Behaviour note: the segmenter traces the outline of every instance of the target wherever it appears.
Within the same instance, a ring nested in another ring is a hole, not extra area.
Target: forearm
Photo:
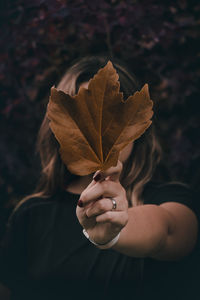
[[[167,211],[161,207],[156,205],[140,205],[142,206],[133,207],[128,209],[129,219],[127,224],[121,232],[118,242],[111,248],[129,256],[138,257],[152,257],[156,258],[157,252],[159,257],[161,252],[165,250],[169,241],[173,235],[175,223],[171,214]]]
[[[122,227],[120,236],[117,242],[111,248],[129,256],[136,257],[151,257],[163,260],[177,260],[189,254],[193,248],[197,240],[198,224],[197,218],[194,212],[186,205],[173,201],[165,201],[159,205],[145,205],[129,208],[127,204],[126,192],[119,182],[115,182],[111,180],[103,180],[102,182],[96,183],[92,182],[88,189],[81,194],[81,205],[77,205],[76,212],[82,226],[90,231],[88,233],[92,240],[98,244],[104,244],[113,239]],[[113,211],[113,205],[110,200],[112,196],[117,198],[117,210]],[[96,199],[100,199],[88,207],[87,204]],[[190,202],[190,194],[187,202]],[[105,198],[100,198],[103,194]]]

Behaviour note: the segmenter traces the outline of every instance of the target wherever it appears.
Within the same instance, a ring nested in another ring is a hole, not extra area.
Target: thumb
[[[99,170],[94,174],[93,179],[96,181],[102,181],[108,179],[106,180],[119,181],[120,176],[123,166],[122,162],[119,159],[117,165],[108,169],[104,171]]]

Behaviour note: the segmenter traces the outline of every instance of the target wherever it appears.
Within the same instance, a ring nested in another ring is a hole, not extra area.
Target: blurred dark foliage
[[[200,73],[198,62],[200,55],[199,45],[200,5],[199,1],[185,0],[168,1],[132,0],[122,1],[76,0],[72,1],[56,0],[12,0],[1,1],[0,32],[0,80],[1,84],[0,121],[1,140],[0,147],[0,182],[1,186],[0,219],[3,224],[6,219],[9,211],[13,203],[33,191],[39,175],[40,165],[39,160],[35,153],[35,145],[37,132],[46,109],[50,87],[57,82],[74,59],[87,55],[106,53],[112,57],[121,58],[137,76],[141,83],[149,82],[151,95],[155,102],[156,120],[158,125],[158,131],[164,151],[163,167],[167,179],[180,180],[188,183],[193,187],[199,189],[200,169],[200,163],[199,148],[200,144],[199,123],[199,96],[198,81]]]

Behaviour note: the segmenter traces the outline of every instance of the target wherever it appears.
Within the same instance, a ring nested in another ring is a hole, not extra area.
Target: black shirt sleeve
[[[143,194],[144,204],[154,204],[159,205],[166,202],[176,202],[184,205],[190,208],[195,214],[197,218],[199,224],[200,218],[200,213],[199,208],[197,204],[198,198],[196,191],[192,190],[188,185],[177,182],[177,183],[172,182],[170,183],[164,183],[160,184],[154,183],[148,183],[145,188]],[[199,237],[196,244],[196,248],[200,248],[200,239]]]
[[[159,184],[151,183],[147,185],[143,195],[144,200],[144,204],[155,204],[159,205],[166,202],[177,202],[185,205],[190,208],[197,213],[198,213],[196,205],[196,194],[188,185],[180,183],[169,183]]]

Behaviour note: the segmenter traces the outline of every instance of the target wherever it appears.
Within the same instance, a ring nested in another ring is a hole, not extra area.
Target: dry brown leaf
[[[151,124],[151,118],[153,114],[152,108],[153,104],[150,98],[147,84],[139,91],[136,92],[126,100],[123,100],[123,95],[120,91],[119,77],[110,60],[105,67],[99,70],[97,74],[89,81],[88,89],[81,87],[76,96],[71,96],[53,87],[52,89],[47,111],[47,115],[50,121],[50,127],[60,145],[60,153],[63,161],[70,172],[79,175],[84,176],[99,170],[105,170],[112,166],[116,166],[120,151],[127,145],[141,136]]]

